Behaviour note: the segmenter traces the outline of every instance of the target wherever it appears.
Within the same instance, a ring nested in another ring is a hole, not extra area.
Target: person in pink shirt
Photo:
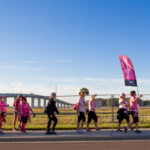
[[[19,114],[21,118],[22,119],[18,119],[20,120],[22,124],[21,128],[21,132],[26,133],[25,127],[28,121],[29,119],[29,122],[31,118],[30,113],[31,110],[33,114],[33,117],[35,117],[35,114],[31,108],[28,102],[27,101],[26,97],[23,96],[19,105]]]
[[[86,118],[85,117],[85,113],[86,113],[85,109],[86,105],[85,100],[85,93],[81,91],[79,94],[80,97],[77,104],[77,113],[78,117],[77,128],[77,133],[85,133],[84,129],[83,128]],[[82,121],[81,125],[81,129],[79,129],[80,127],[80,122]]]
[[[19,114],[19,105],[22,98],[22,95],[18,95],[17,99],[14,101],[14,118],[13,127],[13,131],[16,131],[17,130],[15,126],[16,126],[16,122]],[[21,121],[18,126],[21,130]]]
[[[141,95],[138,97],[136,97],[136,92],[135,91],[131,91],[130,93],[131,97],[130,98],[130,102],[131,114],[133,118],[133,123],[131,124],[136,124],[136,129],[135,133],[142,133],[138,128],[139,117],[138,116],[138,102],[136,101],[141,100],[139,99],[143,96]]]
[[[0,134],[4,134],[2,131],[2,122],[6,123],[6,119],[5,118],[7,114],[7,112],[6,108],[10,106],[4,103],[6,102],[3,101],[3,97],[4,96],[0,95]]]
[[[97,116],[95,111],[96,109],[96,104],[94,100],[94,99],[96,96],[97,95],[92,95],[90,100],[89,103],[89,109],[88,116],[87,129],[86,131],[89,132],[91,132],[90,128],[89,130],[89,125],[93,118],[95,126],[95,127],[97,131],[101,129],[99,127],[98,129],[97,122]]]

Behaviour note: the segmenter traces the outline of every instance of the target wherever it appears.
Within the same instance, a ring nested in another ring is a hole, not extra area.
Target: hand
[[[50,118],[54,117],[52,116],[54,115],[50,115]]]
[[[140,95],[140,97],[143,97],[143,95]]]
[[[33,117],[37,116],[35,115],[37,114],[33,113]]]

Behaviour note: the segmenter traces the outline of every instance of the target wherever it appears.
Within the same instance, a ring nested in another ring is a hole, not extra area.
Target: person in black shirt
[[[47,108],[48,122],[47,126],[47,130],[46,134],[56,134],[55,129],[56,124],[57,126],[57,119],[54,113],[57,112],[55,113],[59,114],[59,112],[56,106],[56,102],[55,101],[56,97],[56,93],[52,93],[51,96],[51,97],[48,103]],[[50,132],[50,128],[52,120],[54,123],[52,128],[52,132]]]

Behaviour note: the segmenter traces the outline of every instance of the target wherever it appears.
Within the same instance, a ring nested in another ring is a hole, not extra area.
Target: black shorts
[[[21,119],[22,123],[27,123],[28,120],[28,116],[22,116]]]
[[[119,109],[119,111],[117,113],[117,120],[118,118],[120,125],[124,119],[127,121],[128,124],[130,122],[128,113],[126,109]]]
[[[97,116],[95,112],[89,111],[88,116],[88,122],[89,124],[92,120],[93,119],[96,124],[97,122]]]
[[[138,113],[137,113],[133,111],[131,111],[131,114],[133,118],[133,123],[138,123],[139,121]]]
[[[80,123],[82,119],[82,123],[83,121],[84,123],[86,119],[84,113],[85,112],[80,112],[80,116],[78,116],[78,123]]]

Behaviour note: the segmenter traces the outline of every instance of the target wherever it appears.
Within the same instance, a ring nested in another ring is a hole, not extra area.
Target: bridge
[[[31,102],[31,107],[34,108],[41,108],[46,106],[50,98],[49,96],[36,95],[32,94],[21,94],[26,97],[28,102],[29,102],[29,98]],[[62,100],[60,100],[56,98],[56,104],[57,108],[68,108],[72,106],[73,106],[73,104],[66,102]],[[4,102],[9,104],[8,99],[9,98],[13,99],[13,103],[14,101],[17,97],[19,94],[3,93],[5,94],[1,93],[2,96],[3,94],[4,99],[3,97]],[[35,106],[35,102],[37,101],[37,106]],[[43,106],[42,104],[43,101]]]

